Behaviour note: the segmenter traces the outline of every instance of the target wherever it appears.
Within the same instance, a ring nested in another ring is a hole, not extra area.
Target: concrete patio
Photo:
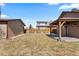
[[[78,42],[79,40],[79,38],[69,37],[63,37],[62,36],[61,41],[72,42]],[[59,39],[59,37],[54,37],[54,39]]]
[[[61,37],[61,41],[72,42],[79,42],[79,38],[73,37],[67,37],[63,36],[65,37]],[[51,37],[55,39],[56,40],[60,39],[59,38],[56,34],[52,33]]]

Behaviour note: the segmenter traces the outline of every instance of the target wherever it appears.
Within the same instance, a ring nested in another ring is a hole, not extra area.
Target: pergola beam
[[[58,24],[59,34],[59,40],[61,40],[61,22],[60,20]]]
[[[66,21],[63,21],[61,24],[61,28],[63,25]]]

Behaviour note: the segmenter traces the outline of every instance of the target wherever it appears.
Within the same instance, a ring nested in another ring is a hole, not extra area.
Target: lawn
[[[68,55],[68,56],[75,55],[73,56],[78,55],[79,55],[79,42],[61,42],[54,40],[53,39],[49,37],[44,34],[36,34],[32,33],[30,34],[26,34],[19,36],[15,38],[13,38],[6,40],[0,40],[0,55],[9,56],[7,55],[12,56],[30,56],[28,55],[33,56],[55,56],[53,55],[57,56],[56,55],[58,56],[63,55],[61,56]]]

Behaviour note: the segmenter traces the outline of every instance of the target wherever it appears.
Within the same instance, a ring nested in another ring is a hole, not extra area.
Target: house
[[[50,33],[50,23],[47,21],[37,21],[37,25],[36,26],[39,31],[39,32],[44,33]]]
[[[52,24],[56,24],[57,26],[57,32],[59,33],[56,33],[60,36],[59,37],[60,40],[62,36],[66,36],[75,37],[79,37],[79,12],[73,12],[65,11],[67,12],[62,12],[58,19],[58,21],[57,19],[55,23],[52,22]]]
[[[58,28],[57,24],[57,20],[56,20],[50,23],[50,35],[52,33],[57,34],[57,26]]]
[[[24,28],[25,24],[20,20],[22,19],[0,19],[0,38],[6,38],[4,39],[8,38],[21,34],[25,33],[24,32]]]
[[[52,22],[44,21],[37,21],[37,26],[36,26],[38,30],[42,33],[46,33],[47,34],[54,31],[52,30],[56,28],[56,26],[55,25],[51,26],[51,30],[50,27],[50,23]]]

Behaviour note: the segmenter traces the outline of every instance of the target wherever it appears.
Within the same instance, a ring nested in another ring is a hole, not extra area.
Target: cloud
[[[48,3],[48,5],[51,5],[49,6],[54,5],[58,5],[60,3]]]
[[[0,3],[0,6],[5,6],[5,4],[4,3]]]
[[[4,19],[5,18],[9,18],[9,16],[4,14],[2,14],[1,13],[0,18]]]
[[[25,28],[29,28],[29,26],[31,23],[34,28],[34,26],[33,22],[35,22],[30,18],[26,19],[28,18],[23,18],[22,21],[26,24]]]
[[[74,8],[79,8],[79,4],[71,4],[71,7]]]
[[[75,4],[77,3],[68,5],[66,4],[65,6],[65,4],[58,9],[70,9],[75,8],[79,8],[79,4]]]
[[[72,7],[68,5],[64,5],[59,8],[60,9],[68,9]]]

